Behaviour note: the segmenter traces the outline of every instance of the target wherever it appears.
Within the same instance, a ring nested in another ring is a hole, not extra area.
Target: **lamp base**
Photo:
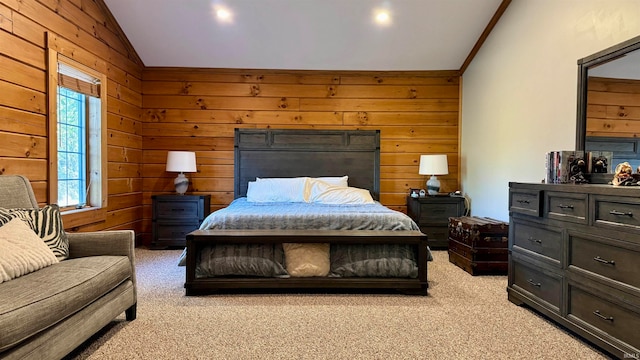
[[[429,195],[436,195],[439,193],[440,189],[440,182],[435,175],[432,175],[426,184],[427,188],[427,191]]]
[[[189,181],[183,173],[179,173],[177,177],[175,178],[174,183],[176,192],[180,195],[184,195],[185,194],[187,190],[189,185]]]

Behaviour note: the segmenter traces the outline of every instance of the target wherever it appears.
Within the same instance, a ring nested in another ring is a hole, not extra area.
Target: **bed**
[[[234,201],[227,207],[211,213],[197,230],[187,235],[187,247],[184,259],[186,266],[186,295],[193,295],[226,290],[251,289],[367,289],[392,289],[411,294],[427,295],[427,262],[430,258],[426,237],[407,215],[379,204],[380,184],[380,131],[235,129]]]

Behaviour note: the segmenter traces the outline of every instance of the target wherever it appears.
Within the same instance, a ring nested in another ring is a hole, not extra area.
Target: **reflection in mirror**
[[[583,59],[578,60],[579,71],[578,86],[578,111],[576,141],[576,149],[588,151],[609,151],[613,153],[609,170],[611,173],[616,165],[625,161],[629,162],[635,171],[640,165],[640,36]],[[610,180],[611,176],[606,179]]]

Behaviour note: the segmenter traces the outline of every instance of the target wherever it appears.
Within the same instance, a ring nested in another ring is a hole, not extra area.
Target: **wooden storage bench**
[[[449,217],[449,243],[448,252],[450,261],[472,275],[489,274],[507,274],[508,270],[508,224],[494,219],[477,217]]]
[[[187,235],[186,281],[185,283],[186,295],[194,295],[210,293],[222,290],[254,289],[395,289],[410,294],[427,295],[427,236],[419,231],[334,230],[196,230]],[[196,261],[199,250],[204,246],[214,244],[243,244],[302,243],[300,242],[317,243],[363,244],[405,244],[418,246],[418,277],[414,279],[410,278],[335,277],[295,277],[285,278],[255,277],[218,277],[196,278]]]

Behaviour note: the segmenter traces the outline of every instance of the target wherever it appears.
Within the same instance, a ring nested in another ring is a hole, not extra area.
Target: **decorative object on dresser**
[[[587,172],[588,168],[587,164],[585,160],[585,155],[583,151],[575,151],[551,151],[546,154],[545,163],[546,176],[545,183],[550,184],[579,183],[585,183],[587,182],[584,176]]]
[[[197,229],[210,211],[210,195],[152,195],[152,248],[162,248],[174,246],[186,247],[186,235],[190,232]]]
[[[525,304],[615,356],[619,358],[637,357],[640,352],[640,301],[640,214],[640,189],[605,185],[561,185],[510,183],[509,196],[510,223],[509,228],[509,274],[507,291],[509,300],[518,305]]]
[[[624,162],[617,165],[615,169],[611,184],[615,186],[635,186],[639,185],[638,182],[638,175],[634,176],[632,166],[628,162]]]
[[[472,275],[507,274],[508,270],[508,223],[485,217],[449,217],[449,245],[448,249],[449,261]]]
[[[419,172],[420,175],[432,175],[426,183],[428,195],[437,195],[440,191],[440,182],[435,175],[448,175],[448,168],[447,155],[443,154],[438,154],[436,155],[421,155],[420,159]]]
[[[613,152],[609,151],[587,151],[585,154],[587,162],[588,168],[588,173],[610,173],[613,171],[609,171],[612,164]]]
[[[196,156],[195,152],[181,151],[170,151],[167,153],[166,172],[179,172],[178,176],[175,178],[174,183],[176,192],[180,195],[184,195],[188,189],[189,181],[184,174],[184,172],[197,172],[196,163]]]
[[[431,249],[447,249],[448,245],[448,221],[449,217],[457,217],[465,215],[465,207],[464,198],[460,196],[439,195],[441,196],[428,196],[416,198],[408,196],[406,200],[407,204],[407,213],[420,228],[420,230],[428,236],[428,243]]]

